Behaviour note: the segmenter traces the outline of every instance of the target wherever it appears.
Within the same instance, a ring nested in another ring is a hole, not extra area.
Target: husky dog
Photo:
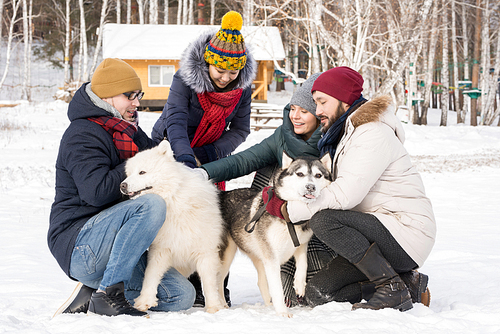
[[[220,273],[221,267],[220,251],[224,248],[225,230],[219,207],[218,192],[212,183],[204,180],[189,168],[180,163],[175,161],[170,145],[168,141],[162,141],[157,147],[140,152],[126,162],[125,170],[127,177],[121,184],[121,192],[134,198],[146,193],[156,193],[163,197],[167,205],[166,219],[149,249],[147,266],[140,296],[135,299],[135,308],[144,311],[157,305],[157,288],[161,279],[170,267],[174,267],[182,274],[187,277],[196,270],[200,276],[206,300],[206,311],[212,314],[227,306],[222,293],[217,290],[222,285]]]
[[[277,314],[287,317],[292,316],[285,305],[280,273],[280,266],[294,255],[296,262],[296,270],[294,280],[294,287],[297,295],[303,296],[305,292],[307,269],[307,244],[313,233],[307,224],[297,225],[292,226],[298,238],[301,246],[295,247],[286,221],[270,214],[265,211],[255,224],[252,233],[247,232],[249,224],[256,213],[264,204],[261,191],[255,189],[247,188],[221,193],[221,205],[223,217],[230,229],[230,238],[223,260],[223,277],[232,261],[237,247],[251,259],[258,272],[258,285],[262,296],[266,305],[273,304]],[[326,156],[320,160],[312,158],[300,158],[293,160],[284,153],[282,168],[277,170],[273,175],[271,180],[276,196],[286,201],[301,200],[308,202],[314,201],[324,187],[331,183],[331,175],[327,166],[331,164],[330,155]]]

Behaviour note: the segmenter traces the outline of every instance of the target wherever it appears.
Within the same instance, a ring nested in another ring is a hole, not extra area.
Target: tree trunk
[[[183,0],[182,19],[182,24],[184,25],[188,24],[188,10],[189,0]]]
[[[145,1],[143,0],[137,0],[137,4],[139,12],[139,22],[141,25],[145,24],[145,15],[144,11]]]
[[[103,28],[107,14],[108,8],[108,0],[103,0],[102,5],[101,11],[100,20],[98,31],[98,38],[96,44],[93,60],[90,72],[92,74],[94,71],[97,65],[98,57],[100,53],[102,42]]]
[[[487,101],[485,107],[486,112],[485,112],[483,124],[486,125],[491,125],[495,119],[500,113],[496,102],[498,93],[499,84],[498,79],[500,76],[500,27],[498,27],[496,32],[497,42],[496,49],[494,55],[494,71],[491,75],[489,74],[484,74],[488,79],[488,95],[484,97]]]
[[[432,85],[433,79],[434,63],[438,33],[438,14],[437,16],[438,10],[437,5],[435,2],[433,5],[431,17],[431,35],[430,39],[428,56],[425,75],[424,84],[424,101],[422,107],[421,124],[426,126],[427,122],[427,117],[428,109],[431,105],[432,93]]]
[[[121,24],[121,0],[116,0],[116,18],[117,18],[116,22],[117,24]]]
[[[131,24],[131,13],[132,9],[131,0],[127,0],[127,15],[126,22],[127,24]]]
[[[4,0],[0,0],[0,40],[2,40],[3,34],[3,16]],[[2,47],[2,43],[0,43],[0,51]],[[1,58],[1,51],[0,53],[0,60]]]
[[[88,51],[87,44],[86,27],[84,7],[84,0],[79,0],[80,16],[80,42],[81,44],[80,61],[83,57],[83,74],[81,77],[79,72],[79,81],[87,82],[89,78],[88,73]]]
[[[158,24],[158,0],[149,0],[149,24]]]
[[[489,82],[491,62],[490,61],[490,38],[489,29],[490,17],[489,0],[484,0],[485,2],[483,10],[482,22],[481,37],[481,60],[482,74],[480,79],[481,97],[481,102],[480,119],[479,124],[484,126],[485,116],[488,114],[489,110],[488,100],[490,100],[491,95],[489,90],[490,86]]]
[[[24,60],[23,69],[22,92],[22,98],[23,98],[29,101],[31,100],[30,87],[30,77],[29,79],[30,70],[29,72],[30,63],[29,36],[28,11],[28,7],[27,0],[23,0],[22,5],[23,38],[24,46]]]
[[[169,24],[169,0],[164,0],[164,24]]]
[[[474,51],[472,73],[472,88],[478,88],[479,76],[480,49],[481,31],[481,0],[476,0],[476,19],[475,30]],[[470,121],[472,126],[477,126],[477,111],[478,103],[477,99],[471,99],[471,119]]]
[[[441,99],[441,117],[440,126],[447,126],[447,117],[449,106],[449,70],[448,68],[449,62],[448,58],[449,54],[449,49],[448,42],[449,44],[448,23],[448,15],[447,0],[442,0],[443,20],[443,35],[442,68],[442,76],[441,81],[443,88]]]
[[[10,21],[8,37],[6,55],[5,66],[3,75],[0,81],[0,89],[1,89],[4,83],[9,70],[10,62],[12,47],[12,43],[14,36],[14,27],[16,20],[16,15],[20,4],[20,0],[11,0],[12,8],[12,16]]]
[[[454,88],[453,90],[454,94],[454,110],[456,111],[457,119],[457,123],[463,123],[461,119],[459,109],[460,111],[459,100],[459,78],[458,55],[457,44],[456,21],[456,14],[455,12],[456,8],[455,4],[456,0],[451,0],[451,18],[452,22],[451,26],[452,32],[452,46],[453,68],[453,82],[452,84]]]
[[[71,37],[71,18],[70,13],[71,15],[70,6],[70,0],[66,0],[65,9],[65,29],[65,36],[64,59],[64,80],[66,84],[69,83],[69,60],[70,60],[69,56]]]
[[[181,25],[182,23],[182,15],[183,1],[188,1],[186,0],[178,0],[177,17],[177,25]]]
[[[194,6],[194,2],[193,0],[189,0],[188,5],[188,23],[189,25],[193,25],[194,19],[194,9],[193,11]]]

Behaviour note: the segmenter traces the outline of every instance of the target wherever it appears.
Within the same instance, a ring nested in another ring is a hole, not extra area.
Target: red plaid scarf
[[[202,94],[197,94],[198,99],[203,110],[204,110],[204,114],[191,143],[191,147],[198,147],[212,143],[219,139],[223,132],[225,127],[225,120],[233,111],[236,105],[239,101],[243,91],[242,89],[236,89],[228,92],[206,92]],[[223,191],[225,190],[225,182],[218,182],[216,184],[219,189]]]
[[[119,119],[115,117],[105,116],[100,117],[92,117],[87,119],[91,121],[100,125],[113,137],[113,141],[115,145],[119,152],[120,159],[124,160],[129,158],[135,155],[138,151],[138,147],[133,141],[133,137],[137,130],[137,128],[132,124],[126,121]]]

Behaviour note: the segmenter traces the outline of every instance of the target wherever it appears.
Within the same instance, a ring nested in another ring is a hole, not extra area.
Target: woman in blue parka
[[[183,54],[179,69],[174,76],[167,101],[162,114],[154,126],[152,132],[152,139],[157,142],[167,139],[170,143],[176,159],[193,168],[201,164],[211,162],[227,156],[244,141],[250,132],[251,87],[256,71],[256,62],[246,47],[240,31],[242,24],[241,14],[235,12],[229,12],[223,17],[220,31],[203,33],[187,47]]]

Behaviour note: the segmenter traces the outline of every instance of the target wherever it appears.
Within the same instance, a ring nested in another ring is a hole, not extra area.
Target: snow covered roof
[[[199,25],[156,25],[124,24],[106,24],[103,28],[103,58],[114,57],[124,59],[140,59],[179,60],[187,45],[204,31],[209,30],[217,31],[221,26]],[[256,60],[281,60],[285,59],[285,54],[279,31],[277,27],[244,26],[241,31]]]

